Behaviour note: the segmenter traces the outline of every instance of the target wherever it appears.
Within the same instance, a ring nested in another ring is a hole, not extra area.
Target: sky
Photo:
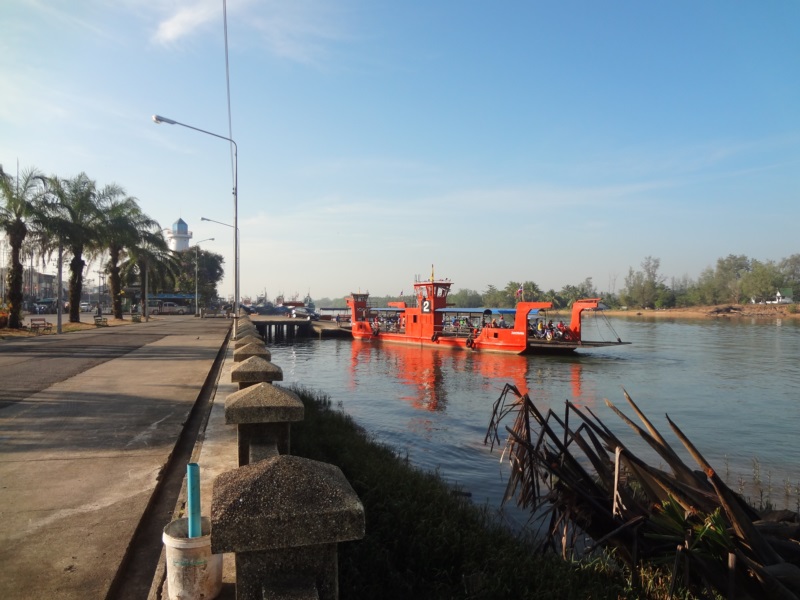
[[[659,258],[662,276],[692,279],[730,253],[775,262],[799,252],[797,236],[800,160],[800,4],[794,0],[759,2],[702,1],[510,1],[230,0],[227,4],[227,40],[231,114],[229,121],[223,0],[5,0],[0,8],[0,163],[7,172],[34,167],[49,175],[71,178],[83,171],[101,186],[115,182],[138,200],[142,210],[166,228],[182,217],[200,247],[223,255],[227,274],[218,289],[225,297],[233,294],[233,161],[229,142],[185,127],[152,122],[154,113],[237,141],[240,295],[342,297],[355,290],[390,296],[409,289],[416,276],[452,279],[455,290],[506,286],[509,281],[534,281],[541,288],[558,290],[591,277],[599,291],[620,292],[629,269],[639,270],[645,257]]]

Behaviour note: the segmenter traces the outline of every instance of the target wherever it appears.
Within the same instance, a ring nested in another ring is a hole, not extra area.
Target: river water
[[[800,415],[800,323],[787,320],[683,320],[611,318],[610,322],[619,336],[633,345],[578,352],[569,357],[511,356],[341,340],[300,340],[287,344],[271,344],[272,362],[283,369],[284,384],[296,384],[325,393],[372,435],[423,469],[437,470],[444,479],[471,493],[474,501],[499,507],[508,471],[500,464],[500,451],[491,452],[483,442],[494,402],[508,382],[527,392],[540,410],[551,408],[563,418],[565,399],[590,409],[639,456],[657,468],[665,466],[605,404],[607,398],[638,423],[622,394],[623,387],[689,466],[698,468],[669,428],[665,414],[677,424],[729,485],[756,502],[768,500],[778,508],[798,509],[800,481],[800,447],[797,442]],[[508,507],[505,516],[518,526],[527,517]],[[584,322],[585,338],[591,338],[591,323]]]

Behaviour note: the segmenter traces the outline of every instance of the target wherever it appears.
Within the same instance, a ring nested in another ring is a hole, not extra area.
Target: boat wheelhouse
[[[368,293],[352,293],[347,302],[351,312],[351,330],[354,339],[382,342],[457,348],[470,350],[519,354],[530,353],[567,353],[575,350],[629,344],[617,338],[612,341],[592,341],[582,339],[582,313],[603,309],[600,298],[581,299],[573,303],[570,323],[553,326],[547,312],[553,308],[551,302],[518,302],[515,308],[461,308],[449,306],[447,300],[452,284],[449,280],[432,279],[414,282],[413,306],[403,301],[391,302],[385,307],[370,306]]]

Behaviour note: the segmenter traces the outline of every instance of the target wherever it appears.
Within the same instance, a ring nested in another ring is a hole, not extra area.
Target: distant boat
[[[414,283],[414,306],[408,306],[405,301],[387,303],[386,307],[370,307],[368,293],[352,293],[347,301],[350,311],[352,338],[380,343],[395,343],[518,354],[535,353],[568,353],[576,350],[630,344],[616,337],[615,341],[588,341],[582,339],[582,316],[585,311],[602,310],[601,298],[588,298],[575,301],[571,310],[571,319],[568,325],[561,322],[554,326],[548,318],[547,311],[553,308],[551,302],[518,302],[515,308],[459,308],[448,306],[447,299],[452,283],[448,280],[437,280],[431,279]]]
[[[313,300],[310,295],[311,294],[307,294],[307,295],[304,299],[304,305],[307,310],[311,312],[316,312],[316,309],[315,304]]]

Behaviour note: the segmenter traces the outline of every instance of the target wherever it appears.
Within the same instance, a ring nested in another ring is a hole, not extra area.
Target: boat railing
[[[464,338],[477,335],[480,331],[480,327],[465,325],[458,325],[454,326],[451,324],[442,324],[444,325],[435,327],[435,330],[438,334],[449,337],[464,337]]]

